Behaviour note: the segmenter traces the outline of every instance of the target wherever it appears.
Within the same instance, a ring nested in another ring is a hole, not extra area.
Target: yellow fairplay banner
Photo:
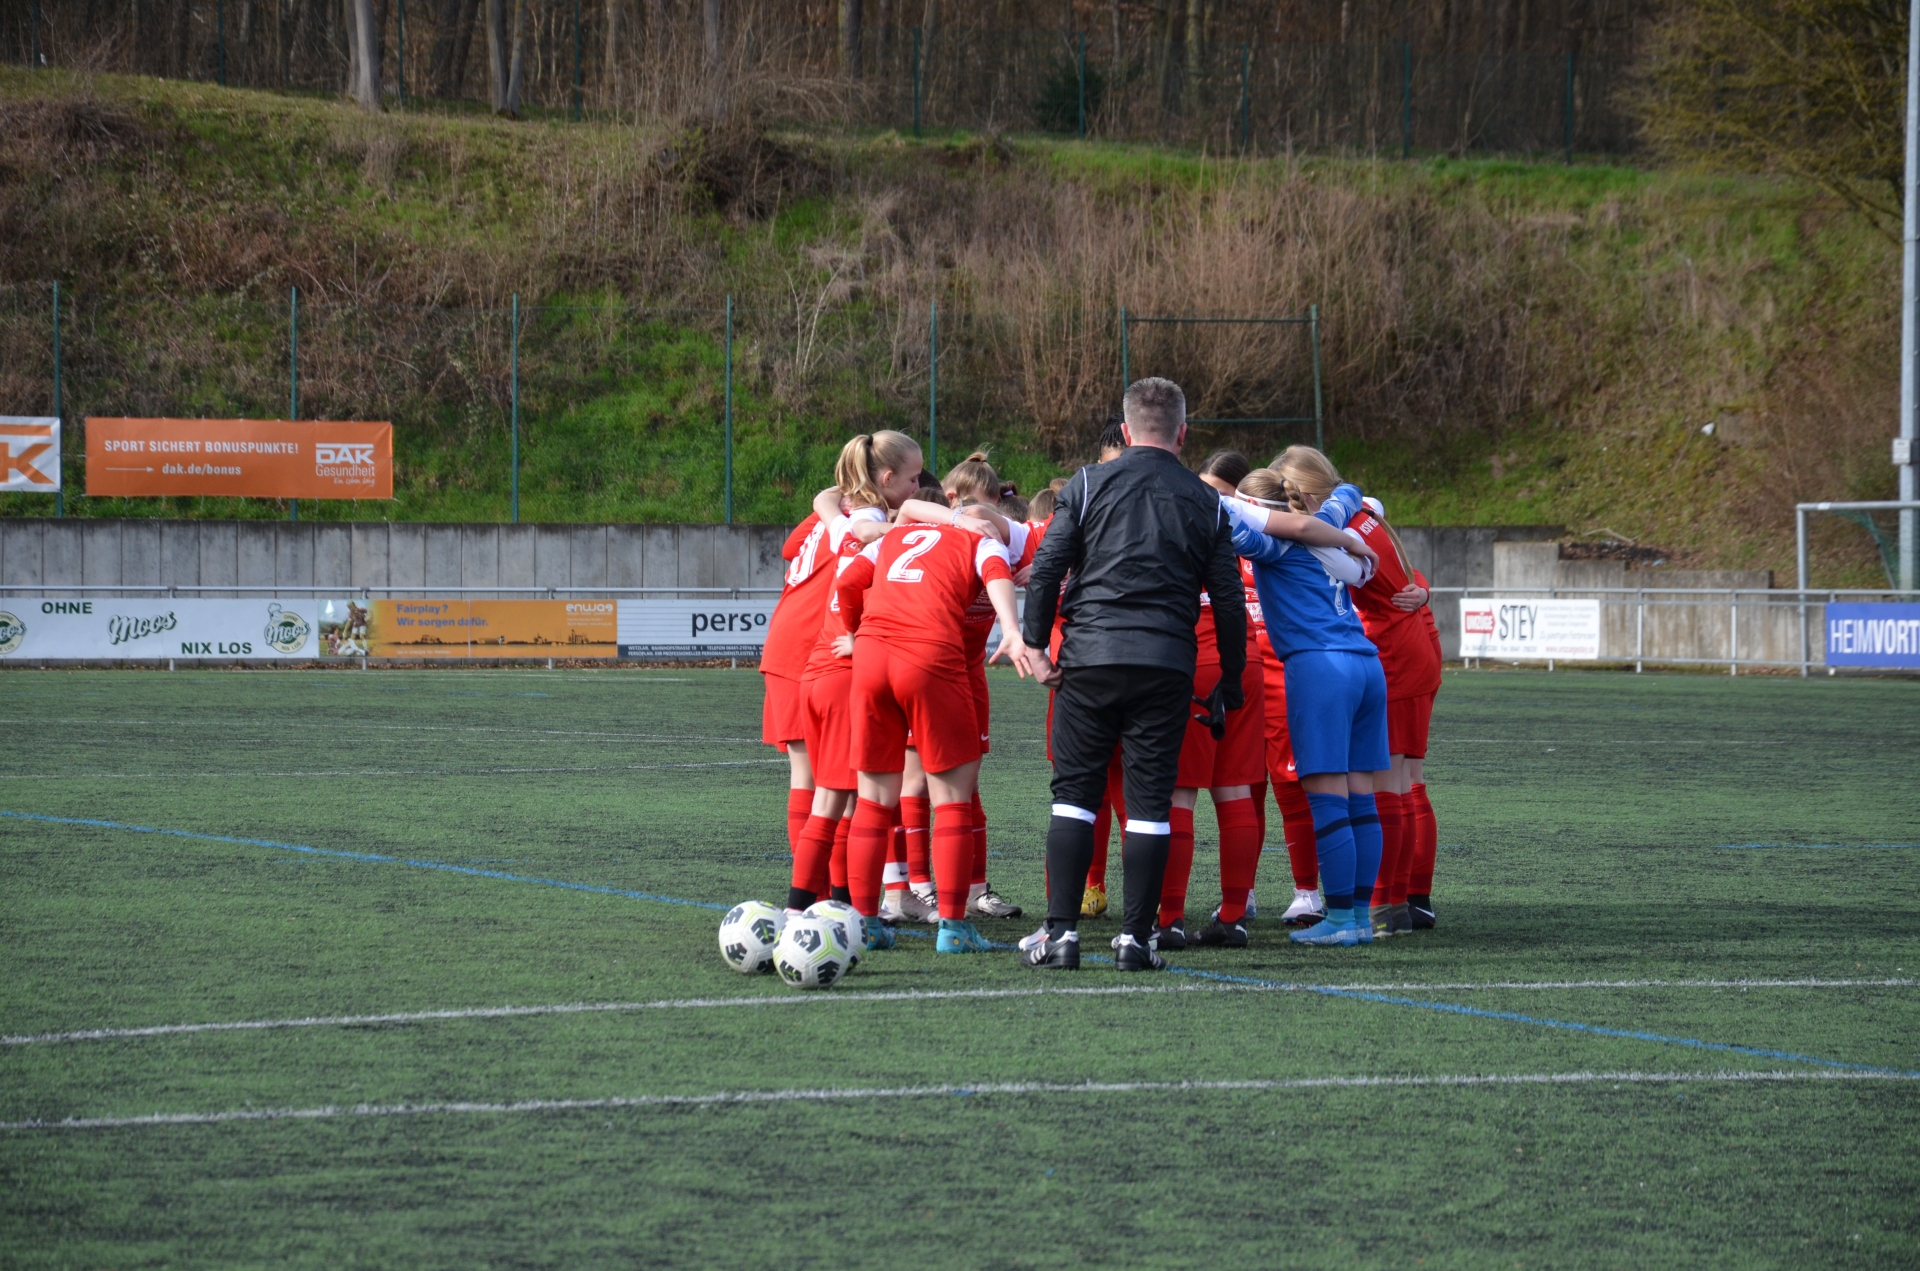
[[[320,611],[321,656],[400,658],[618,657],[616,603],[612,600],[481,600],[398,598],[325,602]]]

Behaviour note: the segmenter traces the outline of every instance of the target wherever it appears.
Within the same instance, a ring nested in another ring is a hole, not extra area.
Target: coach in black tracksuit
[[[1176,384],[1156,377],[1132,384],[1123,400],[1128,449],[1112,462],[1082,468],[1060,492],[1055,512],[1032,568],[1023,623],[1027,669],[1056,690],[1052,718],[1053,812],[1047,843],[1049,883],[1047,937],[1023,952],[1029,966],[1070,968],[1078,966],[1078,919],[1093,848],[1093,824],[1116,742],[1121,747],[1128,818],[1123,835],[1124,925],[1116,961],[1122,970],[1158,969],[1165,965],[1149,947],[1169,846],[1171,801],[1186,722],[1192,714],[1200,592],[1210,593],[1221,666],[1218,706],[1239,710],[1246,649],[1246,606],[1230,529],[1217,495],[1177,458],[1186,436],[1184,395]],[[1057,607],[1067,619],[1057,669],[1046,656]]]

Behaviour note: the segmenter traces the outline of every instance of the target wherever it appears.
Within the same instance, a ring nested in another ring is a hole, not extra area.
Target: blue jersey
[[[1347,593],[1347,585],[1331,574],[1321,555],[1330,551],[1272,537],[1264,532],[1264,512],[1235,500],[1225,500],[1232,521],[1235,552],[1251,562],[1270,644],[1276,656],[1284,662],[1300,651],[1339,651],[1378,656]],[[1338,486],[1313,516],[1340,529],[1361,509],[1361,491],[1350,483]]]

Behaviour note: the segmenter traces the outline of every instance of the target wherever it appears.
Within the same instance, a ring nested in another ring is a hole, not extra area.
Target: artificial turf
[[[725,968],[713,938],[721,904],[785,892],[784,763],[758,744],[759,677],[727,671],[15,672],[0,675],[0,717],[14,738],[0,796],[0,815],[0,1035],[541,1005],[679,1003],[603,1011],[319,1025],[4,1044],[0,1059],[0,1264],[12,1266],[1387,1266],[1910,1266],[1920,1263],[1920,1084],[1899,1076],[1920,1070],[1919,683],[1574,673],[1449,672],[1436,712],[1427,774],[1441,829],[1437,930],[1359,950],[1301,950],[1266,918],[1248,951],[1188,951],[1172,976],[1033,975],[1006,954],[938,958],[925,938],[870,956],[840,989],[808,996]],[[1046,800],[1042,692],[996,672],[995,750],[983,772],[997,890],[1038,910]],[[80,1128],[23,1121],[326,1108],[337,1116]],[[1259,887],[1270,915],[1289,895],[1276,813]],[[1190,910],[1203,915],[1218,884],[1204,805]],[[1313,1085],[1323,1079],[1568,1077],[1540,1083]],[[523,1111],[421,1105],[636,1100]],[[1085,924],[1090,952],[1117,928]]]

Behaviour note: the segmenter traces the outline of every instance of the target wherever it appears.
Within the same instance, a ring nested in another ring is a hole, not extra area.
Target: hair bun
[[[985,450],[976,450],[967,456],[964,462],[975,462],[984,463],[989,462],[989,453]]]

